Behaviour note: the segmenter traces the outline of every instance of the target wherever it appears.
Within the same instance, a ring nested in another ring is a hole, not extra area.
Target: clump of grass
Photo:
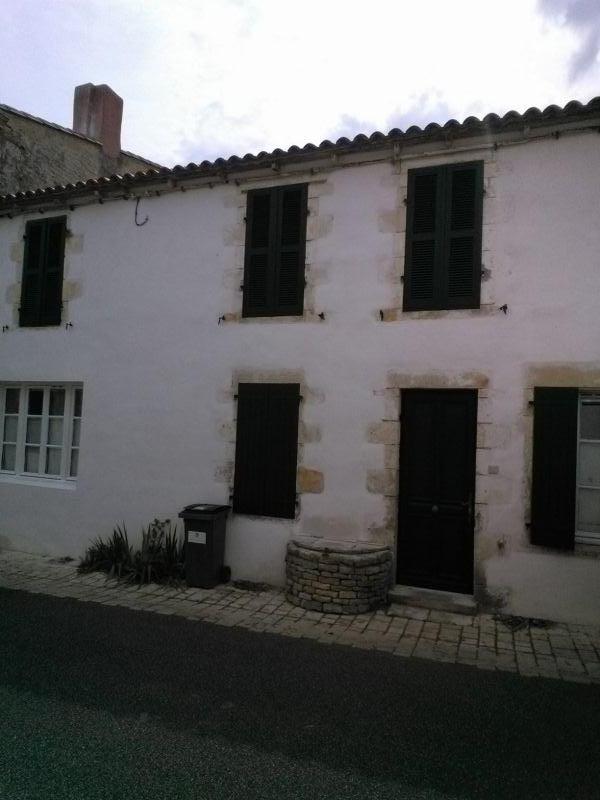
[[[78,567],[79,572],[103,571],[108,573],[110,577],[116,576],[121,577],[129,571],[132,563],[133,556],[125,524],[115,527],[111,536],[106,541],[100,537],[95,538],[86,551]]]
[[[184,545],[178,534],[176,525],[172,526],[171,521],[154,519],[146,528],[142,529],[141,544],[136,550],[130,545],[125,525],[117,526],[110,537],[106,540],[101,537],[94,539],[86,551],[78,567],[78,572],[85,573],[99,571],[108,573],[109,577],[115,577],[141,583],[155,582],[162,583],[176,583],[184,578]]]

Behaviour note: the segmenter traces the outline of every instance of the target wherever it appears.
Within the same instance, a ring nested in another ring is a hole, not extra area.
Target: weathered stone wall
[[[0,194],[30,190],[116,173],[131,172],[149,168],[149,162],[124,154],[115,160],[105,157],[100,143],[11,112],[4,108],[0,108]]]
[[[388,547],[330,545],[318,542],[305,543],[298,540],[293,540],[288,543],[286,561],[286,596],[289,601],[306,609],[325,612],[354,614],[367,612],[385,603],[392,576],[392,553]]]

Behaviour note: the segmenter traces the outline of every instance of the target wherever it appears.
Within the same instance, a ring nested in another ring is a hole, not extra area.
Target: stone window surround
[[[318,308],[316,295],[318,287],[326,278],[324,266],[320,266],[318,260],[318,240],[329,234],[333,225],[333,216],[322,213],[320,209],[320,198],[331,193],[333,189],[331,182],[321,175],[299,173],[291,176],[273,178],[269,180],[263,179],[250,182],[239,189],[235,224],[232,230],[226,232],[224,240],[225,251],[230,253],[230,262],[232,266],[226,273],[225,279],[230,292],[230,309],[221,315],[221,322],[247,324],[321,322],[326,321],[326,309]],[[255,316],[247,317],[242,316],[245,244],[246,232],[247,194],[252,190],[296,184],[304,183],[308,186],[305,268],[304,310],[302,315],[289,315],[259,317]]]
[[[301,516],[301,500],[303,494],[321,494],[324,490],[324,476],[322,471],[305,463],[305,445],[313,446],[321,442],[321,431],[320,426],[308,423],[305,418],[310,414],[310,406],[324,402],[324,396],[320,391],[307,385],[303,370],[239,370],[234,372],[230,386],[219,393],[219,401],[229,407],[227,419],[220,424],[218,432],[223,445],[224,459],[217,467],[215,473],[215,482],[227,484],[229,498],[233,498],[233,488],[237,423],[237,399],[238,383],[299,383],[301,397],[298,422],[298,442],[296,487],[297,501],[295,518],[290,520],[277,518],[276,523],[286,525],[295,524]],[[275,520],[270,517],[255,517],[251,515],[239,514],[239,516]]]
[[[6,307],[10,306],[10,311],[2,315],[2,324],[8,324],[11,331],[22,330],[37,330],[36,326],[27,326],[27,328],[19,328],[19,310],[21,299],[21,292],[24,258],[26,222],[42,218],[49,218],[55,216],[67,216],[63,268],[62,313],[62,320],[60,325],[52,326],[43,326],[46,333],[62,328],[71,320],[71,301],[80,296],[81,292],[81,282],[73,280],[73,257],[81,253],[83,249],[83,236],[75,234],[72,228],[72,214],[64,209],[60,213],[52,211],[45,214],[36,213],[22,216],[16,228],[16,239],[10,244],[9,257],[14,269],[14,276],[13,283],[9,284],[6,296]]]

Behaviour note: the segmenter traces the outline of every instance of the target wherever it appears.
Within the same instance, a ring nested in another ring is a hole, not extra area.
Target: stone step
[[[394,605],[407,605],[413,607],[442,611],[458,614],[475,615],[478,610],[477,604],[473,596],[463,594],[399,585],[395,585],[388,593],[388,598],[391,604],[389,613],[394,615]]]

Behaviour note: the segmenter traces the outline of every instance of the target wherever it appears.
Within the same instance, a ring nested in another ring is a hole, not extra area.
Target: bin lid
[[[205,503],[195,503],[187,506],[177,515],[181,518],[192,517],[217,516],[222,514],[226,514],[230,511],[230,506]]]

